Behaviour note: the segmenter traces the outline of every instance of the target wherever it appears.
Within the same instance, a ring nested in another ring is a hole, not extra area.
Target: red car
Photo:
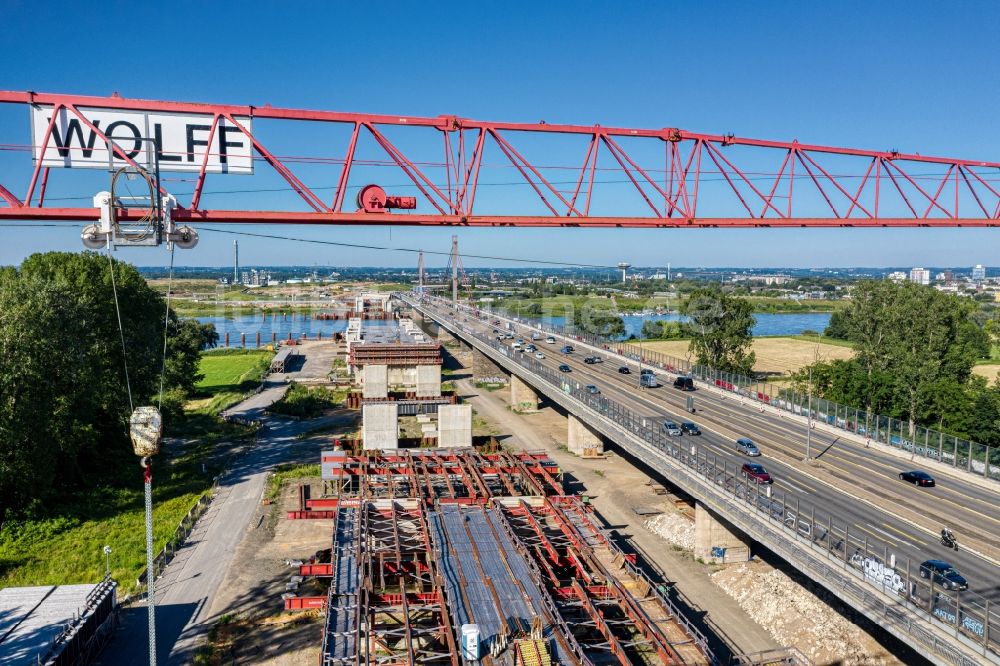
[[[770,484],[774,481],[769,474],[761,464],[752,462],[748,462],[743,464],[741,472],[744,477],[759,484]]]

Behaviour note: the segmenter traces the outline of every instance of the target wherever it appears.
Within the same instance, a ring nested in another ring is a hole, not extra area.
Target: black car
[[[917,470],[912,471],[902,472],[898,475],[900,480],[912,483],[917,486],[924,487],[935,487],[935,479],[925,472]]]
[[[967,580],[956,571],[949,563],[939,560],[927,560],[921,564],[919,570],[921,578],[927,579],[933,576],[933,583],[938,584],[947,589],[956,590],[964,590],[968,589],[968,585]]]
[[[589,357],[584,358],[584,362],[585,364],[589,364],[591,365],[595,363],[595,361],[593,357]]]
[[[686,391],[694,391],[695,388],[692,377],[678,376],[675,380],[673,384],[674,388]]]
[[[691,435],[701,435],[701,431],[695,423],[691,422],[682,422],[680,426],[682,431],[686,434]]]
[[[631,374],[631,373],[630,369],[626,366],[620,366],[618,369],[618,373],[623,374]]]
[[[571,367],[565,364],[561,364],[558,369],[560,372],[567,373],[571,372]]]

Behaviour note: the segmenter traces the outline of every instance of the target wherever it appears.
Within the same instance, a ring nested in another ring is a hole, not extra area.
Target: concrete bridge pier
[[[511,375],[510,380],[510,402],[512,410],[519,413],[533,413],[538,411],[539,405],[539,398],[536,392],[525,382],[515,375]]]
[[[448,331],[445,327],[438,325],[438,340],[442,345],[451,347],[459,343],[459,340]]]
[[[602,454],[604,450],[603,440],[600,435],[572,414],[568,414],[568,425],[567,448],[571,453],[585,457]]]
[[[728,564],[748,561],[750,556],[749,542],[739,535],[734,528],[712,513],[698,501],[695,505],[695,540],[694,557],[707,563],[718,564]]]
[[[487,356],[477,349],[473,348],[472,355],[472,368],[474,381],[490,380],[494,380],[498,378],[506,378],[507,373],[495,363]]]

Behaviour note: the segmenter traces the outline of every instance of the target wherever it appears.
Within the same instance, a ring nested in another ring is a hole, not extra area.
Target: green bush
[[[284,397],[269,408],[270,413],[301,418],[311,418],[320,415],[327,410],[342,404],[346,396],[346,392],[330,390],[324,387],[309,388],[300,384],[292,382]]]

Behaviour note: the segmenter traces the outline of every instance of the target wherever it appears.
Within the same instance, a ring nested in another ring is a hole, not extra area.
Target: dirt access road
[[[157,663],[172,665],[188,664],[220,613],[212,608],[219,588],[233,561],[233,557],[247,527],[259,520],[260,504],[268,474],[278,464],[289,461],[302,447],[301,433],[335,422],[338,417],[300,421],[285,420],[264,416],[264,409],[282,397],[287,389],[286,379],[296,379],[297,373],[269,376],[262,392],[251,397],[226,412],[249,419],[263,419],[268,429],[259,435],[256,444],[222,475],[217,494],[208,510],[199,521],[185,545],[168,565],[156,584]],[[105,666],[139,666],[148,663],[147,612],[145,604],[138,604],[123,613],[121,626],[96,663]]]

